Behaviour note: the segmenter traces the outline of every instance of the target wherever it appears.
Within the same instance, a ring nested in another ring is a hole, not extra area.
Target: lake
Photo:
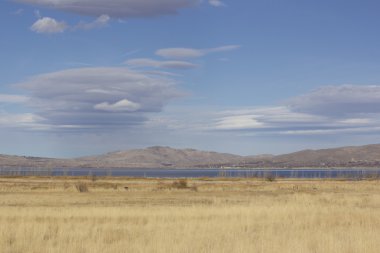
[[[374,177],[380,177],[380,168],[376,168],[360,169],[356,168],[338,169],[323,169],[313,168],[291,169],[212,169],[208,168],[202,169],[98,169],[88,168],[72,169],[66,168],[44,169],[34,169],[22,168],[18,169],[12,168],[0,168],[0,175],[7,176],[78,176],[112,176],[116,177],[120,176],[133,177],[162,178],[183,178],[187,177],[191,178],[210,177],[243,177],[274,178],[339,178],[356,179]]]

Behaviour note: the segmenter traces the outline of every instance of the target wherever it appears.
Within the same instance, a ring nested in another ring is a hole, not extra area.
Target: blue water
[[[0,175],[7,176],[14,176],[18,175],[23,176],[99,176],[112,176],[117,177],[121,176],[132,177],[163,178],[182,178],[187,177],[191,178],[208,177],[250,177],[267,178],[271,177],[282,178],[339,178],[356,179],[372,177],[380,177],[380,168],[372,169],[358,169],[354,168],[350,169],[280,169],[211,169],[207,168],[203,169],[94,169],[90,168],[72,169],[63,168],[47,169],[32,169],[24,168],[16,169],[0,168]]]

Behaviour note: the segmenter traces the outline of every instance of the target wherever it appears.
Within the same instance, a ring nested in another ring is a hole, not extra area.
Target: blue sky
[[[380,35],[378,31],[380,21],[378,1],[289,1],[141,0],[6,0],[0,3],[0,26],[2,37],[0,41],[0,153],[57,157],[70,157],[158,145],[219,151],[239,154],[284,153],[306,148],[319,148],[376,143],[380,142]]]

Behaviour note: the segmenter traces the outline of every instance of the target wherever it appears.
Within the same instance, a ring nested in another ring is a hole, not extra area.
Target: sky
[[[380,143],[380,15],[380,2],[375,0],[269,0],[236,1],[226,0],[2,0],[0,6],[0,153],[5,154],[52,157],[76,157],[151,146],[169,146],[175,148],[191,148],[245,155],[288,153],[299,150]]]

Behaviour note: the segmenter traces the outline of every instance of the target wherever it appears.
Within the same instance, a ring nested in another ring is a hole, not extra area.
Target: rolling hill
[[[344,147],[331,149],[309,150],[305,150],[288,154],[274,156],[270,155],[248,156],[243,156],[190,149],[175,149],[168,147],[151,147],[144,149],[138,149],[123,151],[118,151],[96,156],[83,157],[72,159],[61,159],[34,157],[18,156],[0,155],[0,167],[17,168],[23,167],[34,168],[52,168],[56,167],[67,168],[172,168],[195,168],[218,167],[246,167],[259,168],[274,167],[278,168],[301,167],[373,167],[380,166],[380,144],[372,144],[374,145]]]

